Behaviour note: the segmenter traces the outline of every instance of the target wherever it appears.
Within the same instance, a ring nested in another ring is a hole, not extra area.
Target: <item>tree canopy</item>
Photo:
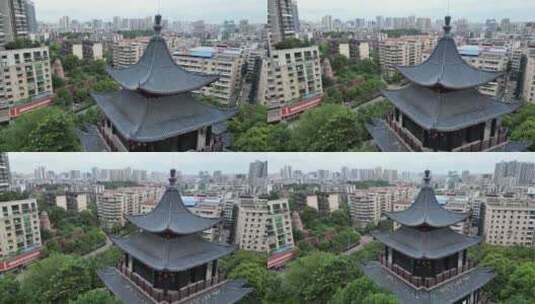
[[[73,152],[80,151],[80,143],[74,131],[75,126],[73,116],[63,111],[57,107],[48,107],[27,113],[16,119],[14,123],[5,128],[0,131],[0,150],[5,151],[46,152]]]

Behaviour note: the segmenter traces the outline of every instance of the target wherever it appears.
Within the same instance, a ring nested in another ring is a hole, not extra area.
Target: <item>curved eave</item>
[[[481,98],[486,98],[491,105],[496,106],[500,106],[502,109],[496,112],[485,112],[481,109],[475,112],[467,113],[477,116],[469,119],[459,116],[457,122],[453,124],[442,124],[436,121],[442,117],[432,117],[428,115],[423,116],[418,114],[420,114],[423,105],[415,105],[414,100],[408,100],[400,101],[395,98],[393,94],[398,94],[404,90],[409,89],[410,85],[400,89],[392,90],[382,89],[381,92],[383,96],[393,104],[402,112],[419,125],[427,130],[433,130],[441,132],[452,132],[460,130],[470,126],[478,124],[495,118],[512,113],[519,109],[523,104],[519,101],[512,103],[506,104],[495,99],[495,98],[481,94]],[[428,107],[435,106],[437,111],[439,111],[441,107],[440,105],[433,105],[430,101]],[[460,92],[451,92],[449,93],[442,93],[445,94],[455,94]],[[447,101],[437,101],[441,103],[447,103]],[[455,117],[448,117],[451,121]],[[433,114],[439,114],[439,112],[433,112]],[[426,90],[430,90],[429,88],[425,88]],[[441,97],[433,97],[437,99]],[[407,108],[409,107],[414,109]]]
[[[424,87],[440,87],[451,90],[460,90],[477,87],[493,81],[505,74],[502,72],[492,72],[477,69],[466,62],[459,53],[459,52],[453,37],[447,34],[440,39],[437,45],[427,60],[420,64],[412,66],[394,66],[395,69],[412,82]]]
[[[402,228],[392,233],[377,232],[372,232],[372,236],[382,243],[395,250],[415,259],[427,259],[434,260],[443,258],[454,254],[463,250],[474,246],[482,242],[481,237],[469,237],[459,234],[448,228],[442,228],[433,232],[415,232],[413,228]],[[437,240],[441,240],[442,235],[445,242],[441,248],[435,244],[435,248],[425,248],[431,245],[429,243]],[[405,238],[400,235],[404,233],[413,233],[412,238]]]
[[[163,224],[159,226],[147,225],[142,219],[146,219],[147,215],[143,215],[133,216],[125,215],[125,218],[131,223],[137,227],[145,231],[152,233],[172,233],[176,235],[189,235],[201,232],[210,229],[214,226],[220,223],[223,219],[213,219],[201,218],[205,223],[197,228],[193,229],[188,229],[180,228],[173,226],[173,223],[169,223]],[[200,219],[196,218],[194,219],[198,221]],[[148,219],[146,220],[150,222],[152,220]],[[192,214],[192,216],[196,216]]]
[[[239,112],[235,108],[228,110],[220,110],[213,106],[194,101],[200,104],[196,107],[203,107],[204,113],[208,115],[209,111],[216,111],[220,113],[212,115],[204,120],[198,120],[187,125],[187,127],[168,128],[167,126],[161,126],[158,128],[151,127],[151,132],[147,132],[142,124],[144,119],[136,120],[125,117],[125,113],[130,110],[118,107],[115,103],[110,102],[111,94],[91,92],[90,96],[95,100],[106,116],[112,123],[118,132],[127,140],[143,143],[150,143],[168,139],[200,129],[200,128],[210,126],[227,120],[235,116]],[[163,122],[167,123],[182,120],[181,116]],[[171,98],[174,96],[163,96],[162,98]],[[143,105],[147,114],[147,105]],[[178,101],[176,107],[182,106]],[[122,104],[122,107],[130,106]],[[147,101],[150,102],[158,102],[156,101]]]
[[[192,76],[203,78],[203,80],[194,85],[175,89],[161,90],[153,88],[149,85],[146,84],[151,81],[152,75],[152,71],[148,70],[144,67],[137,64],[123,69],[114,69],[110,67],[106,68],[107,74],[123,88],[132,91],[138,91],[146,94],[159,96],[163,96],[180,94],[198,90],[202,88],[210,85],[216,82],[220,79],[219,75],[196,73],[198,72],[187,72]],[[130,73],[135,73],[135,69],[144,69],[146,70],[139,77],[146,80],[134,83],[130,83],[124,80],[127,77],[131,77]]]
[[[409,67],[403,66],[396,66],[394,67],[402,76],[406,78],[411,82],[418,85],[428,88],[433,88],[438,87],[443,88],[449,90],[459,90],[468,89],[481,86],[495,81],[506,74],[503,72],[495,73],[483,71],[478,70],[470,66],[468,68],[484,75],[479,81],[468,83],[464,85],[454,85],[444,81],[441,79],[437,79],[430,81],[425,82],[415,78],[411,74],[419,73],[418,69],[420,69],[423,65],[428,63],[424,63],[419,65]]]
[[[114,245],[146,265],[157,271],[179,272],[199,266],[229,255],[238,248],[233,245],[220,245],[203,240],[199,240],[213,249],[215,249],[205,253],[203,257],[197,256],[199,255],[179,257],[180,259],[187,258],[193,259],[191,262],[181,264],[181,266],[174,266],[172,261],[168,259],[173,256],[171,250],[169,243],[172,241],[162,239],[162,248],[134,248],[129,244],[127,239],[112,236],[110,239]],[[155,256],[151,250],[163,250],[165,254],[164,257]],[[184,240],[183,246],[188,246],[188,240]],[[214,250],[219,250],[219,253],[213,254]]]
[[[427,216],[420,216],[415,220],[409,218],[413,217],[410,213],[414,212],[408,209],[403,211],[397,212],[385,212],[385,215],[390,219],[404,226],[411,227],[428,226],[436,228],[443,228],[451,226],[463,221],[467,219],[470,215],[470,213],[455,213],[445,210],[443,211],[444,215],[448,217],[448,220],[437,220],[431,219]]]

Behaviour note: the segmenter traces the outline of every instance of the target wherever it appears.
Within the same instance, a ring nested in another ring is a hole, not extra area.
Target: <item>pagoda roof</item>
[[[144,264],[155,270],[160,271],[178,272],[190,269],[200,265],[208,263],[230,254],[234,251],[234,247],[227,245],[223,245],[210,242],[203,239],[198,235],[181,236],[173,238],[166,238],[159,235],[144,231],[132,234],[124,238],[115,237],[111,237],[112,242],[122,250],[126,252]]]
[[[421,64],[414,66],[405,67],[397,66],[396,68],[401,74],[412,82],[418,85],[428,87],[441,87],[453,90],[458,90],[477,87],[493,81],[504,74],[503,73],[482,71],[471,66],[463,60],[459,53],[455,42],[450,32],[451,28],[450,23],[452,18],[448,16],[446,19],[445,34],[439,41],[437,46],[429,58]]]
[[[437,228],[448,227],[464,220],[471,214],[467,213],[455,213],[447,210],[442,207],[437,200],[433,189],[430,184],[430,170],[425,172],[424,184],[414,202],[408,209],[398,212],[386,212],[385,215],[389,218],[396,222],[409,227],[428,226]]]
[[[220,222],[220,218],[216,219],[204,218],[191,213],[188,208],[184,205],[179,191],[175,185],[175,170],[171,170],[170,186],[168,186],[165,192],[155,208],[149,213],[145,215],[126,216],[127,220],[136,226],[145,231],[152,233],[162,233],[167,232],[179,235],[188,235],[197,233],[209,229]]]
[[[481,94],[476,88],[468,89],[457,91],[441,92],[431,89],[411,84],[398,90],[384,90],[382,94],[399,109],[424,129],[445,132],[449,132],[458,130],[490,120],[513,112],[520,107],[520,103],[507,104],[499,101],[493,97]]]
[[[496,275],[489,269],[480,267],[452,279],[430,290],[420,289],[415,289],[390,272],[378,262],[373,261],[368,263],[361,267],[364,273],[381,288],[388,290],[395,294],[401,304],[453,304],[474,292],[480,289],[493,279]]]
[[[226,120],[232,117],[238,112],[234,109],[224,111],[210,105],[199,102],[190,92],[171,96],[153,97],[148,97],[134,91],[121,90],[116,92],[106,93],[92,93],[91,95],[122,136],[128,140],[139,142],[153,142],[163,140],[191,132]]]
[[[108,68],[107,73],[123,87],[129,90],[138,90],[142,92],[154,95],[172,95],[197,90],[217,81],[220,77],[216,75],[207,75],[188,71],[176,64],[168,48],[164,38],[160,37],[161,25],[161,15],[156,16],[155,34],[149,43],[143,55],[138,63],[121,69]]]
[[[124,277],[116,268],[108,267],[101,270],[97,273],[99,277],[104,283],[109,290],[123,302],[129,304],[153,304],[156,302],[151,298],[132,282]],[[233,304],[237,302],[253,291],[253,289],[246,287],[247,283],[243,280],[228,281],[217,287],[203,292],[189,299],[186,303],[191,304]]]
[[[422,231],[414,228],[402,227],[392,233],[386,232],[374,232],[373,235],[378,241],[402,253],[415,259],[438,259],[449,256],[480,243],[481,237],[470,237],[457,233],[448,227],[427,231]]]

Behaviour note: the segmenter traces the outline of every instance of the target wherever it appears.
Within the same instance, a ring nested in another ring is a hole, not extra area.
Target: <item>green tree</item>
[[[344,288],[340,288],[336,293],[331,302],[331,304],[360,304],[371,294],[375,293],[379,291],[375,285],[375,284],[365,277],[362,277],[353,281]]]
[[[56,91],[56,94],[54,98],[54,104],[59,106],[63,108],[64,109],[70,110],[72,106],[73,100],[73,98],[70,92],[65,88],[60,88],[60,89]]]
[[[516,269],[511,275],[508,281],[508,283],[502,290],[502,298],[506,299],[511,298],[514,296],[522,296],[527,299],[531,299],[535,300],[535,262],[529,262],[517,265]]]
[[[234,144],[234,146],[237,151],[248,152],[282,152],[287,150],[290,139],[290,133],[286,125],[282,124],[272,125],[262,124],[251,128],[242,135],[237,138]]]
[[[24,290],[32,291],[29,293],[30,299],[30,303],[68,303],[68,301],[76,299],[80,294],[93,289],[94,278],[88,263],[83,258],[79,257],[64,255],[53,255],[30,266],[22,286]]]
[[[513,130],[512,137],[513,140],[524,141],[530,143],[530,148],[529,146],[530,151],[535,151],[535,117],[534,119],[533,117],[526,120]]]
[[[380,294],[375,294],[368,296],[365,300],[364,298],[363,304],[398,304],[398,301],[396,297],[392,295],[385,294],[379,293]]]
[[[286,284],[297,302],[302,303],[327,303],[333,296],[339,287],[344,285],[359,276],[359,271],[356,265],[351,263],[350,259],[344,256],[338,256],[327,253],[317,252],[308,256],[300,258],[289,265],[286,275]]]
[[[107,92],[116,91],[119,89],[119,85],[114,81],[111,79],[107,78],[99,81],[93,86],[93,90],[96,92]]]
[[[71,304],[119,304],[123,303],[110,294],[108,291],[100,289],[95,289],[81,294],[76,300],[68,302]]]
[[[25,114],[18,118],[14,123],[0,131],[0,146],[2,151],[48,152],[67,152],[80,151],[80,144],[74,130],[75,126],[73,117],[57,107],[49,107]]]
[[[12,275],[8,275],[0,279],[0,304],[22,304],[27,303],[27,299],[21,288],[20,284]]]
[[[366,135],[358,128],[356,114],[343,106],[328,104],[316,109],[306,112],[298,122],[292,132],[292,141],[293,149],[299,151],[330,152],[339,151],[348,151],[358,145]]]

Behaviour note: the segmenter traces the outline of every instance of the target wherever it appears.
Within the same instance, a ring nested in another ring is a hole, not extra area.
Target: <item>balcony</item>
[[[137,274],[129,271],[124,262],[119,264],[117,268],[124,278],[125,278],[139,288],[141,292],[148,296],[152,299],[159,303],[160,302],[172,303],[177,304],[186,302],[186,300],[218,287],[226,283],[226,280],[223,274],[219,274],[209,280],[205,280],[194,283],[184,287],[177,291],[168,291],[165,294],[164,290],[152,287],[151,283],[146,280]]]
[[[380,255],[379,260],[380,262],[389,272],[397,277],[407,284],[416,289],[421,289],[430,290],[442,285],[445,283],[458,276],[469,272],[476,268],[477,265],[471,260],[467,260],[466,265],[460,268],[453,268],[449,270],[443,272],[439,274],[434,277],[424,277],[416,276],[404,269],[400,266],[396,264],[388,265],[384,255]]]

